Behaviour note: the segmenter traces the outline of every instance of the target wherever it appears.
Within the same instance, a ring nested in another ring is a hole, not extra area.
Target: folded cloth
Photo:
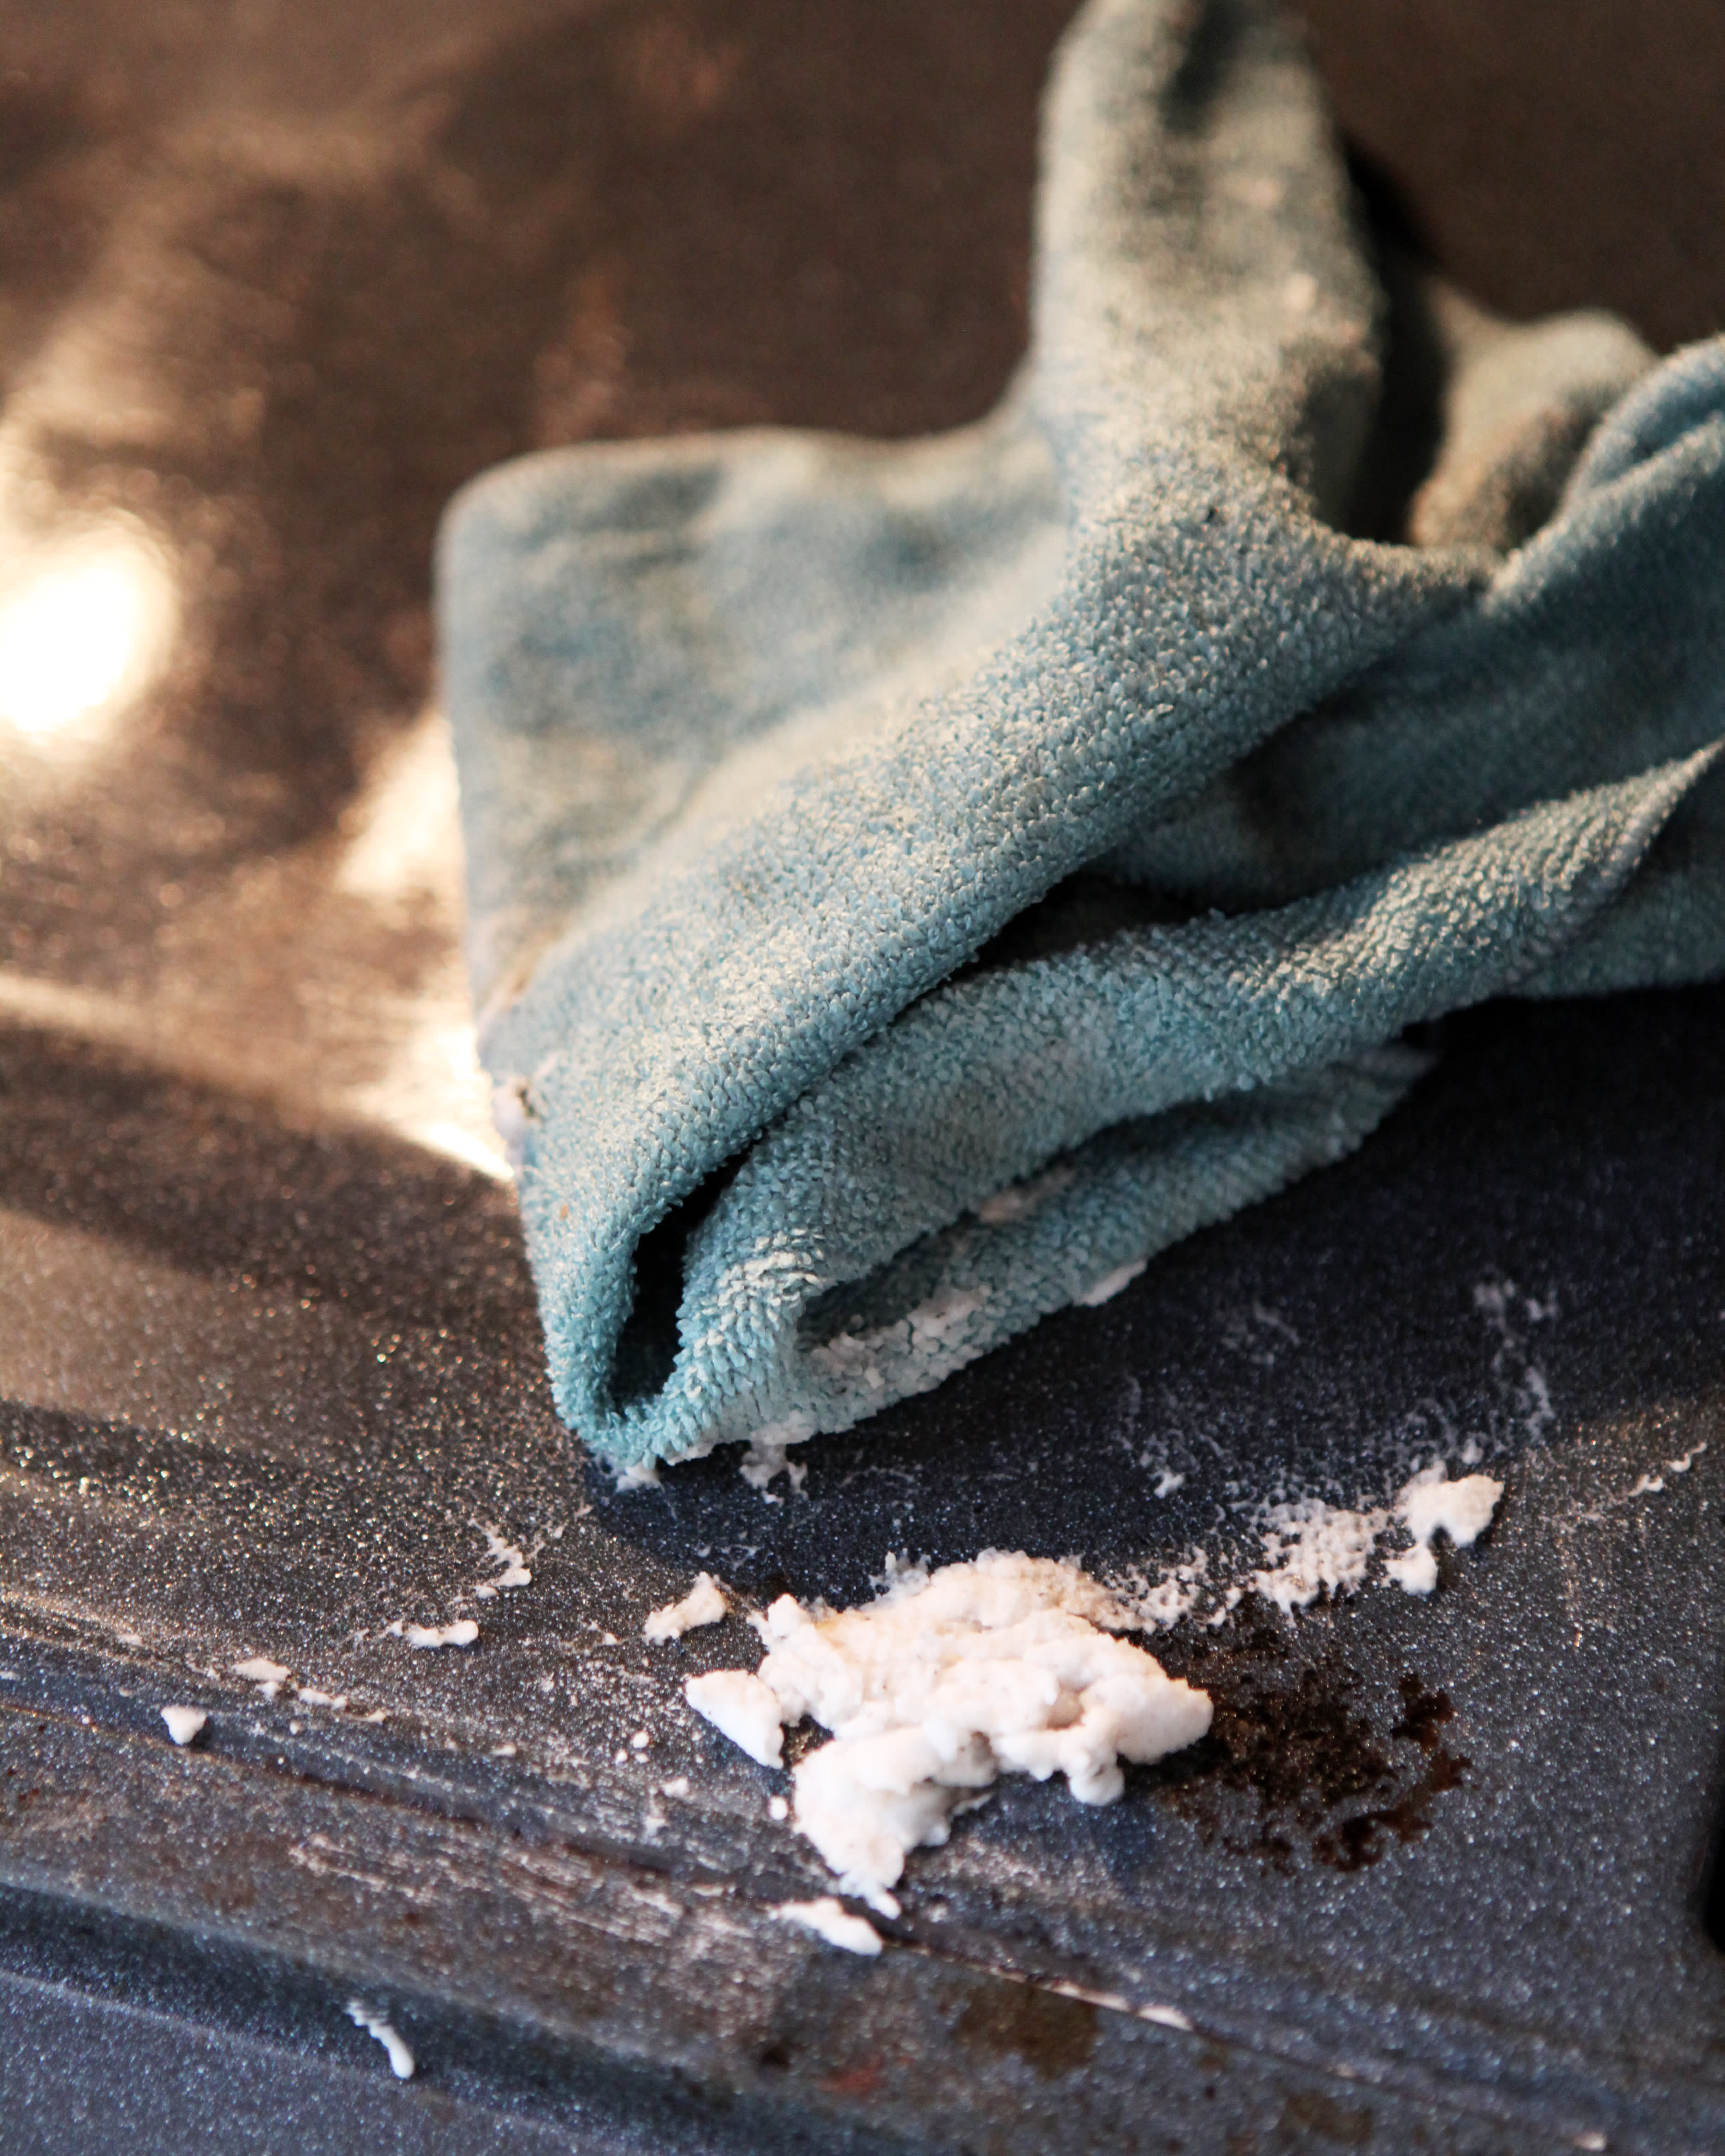
[[[1399,545],[1348,536],[1408,449],[1379,382],[1379,295],[1355,228],[1348,185],[1298,39],[1258,0],[1092,0],[1063,44],[1046,110],[1030,357],[996,413],[942,439],[886,444],[773,431],[547,453],[487,475],[450,511],[439,556],[444,675],[460,768],[480,1042],[511,1139],[560,1412],[626,1476],[746,1438],[764,1476],[792,1444],[921,1390],[1063,1304],[1102,1300],[1163,1246],[1355,1147],[1424,1067],[1404,1029],[1484,997],[1697,979],[1725,969],[1725,774],[1709,776],[1725,721],[1725,343],[1660,365],[1623,326],[1594,315],[1517,330],[1440,295],[1429,313],[1446,367],[1440,446]]]

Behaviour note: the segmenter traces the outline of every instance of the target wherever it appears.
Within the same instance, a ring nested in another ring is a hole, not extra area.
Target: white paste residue
[[[709,1573],[699,1573],[691,1590],[681,1599],[652,1610],[643,1625],[643,1638],[650,1644],[679,1639],[688,1630],[718,1623],[726,1616],[727,1605],[722,1591]]]
[[[375,2039],[385,2049],[392,2071],[400,2080],[410,2079],[415,2072],[415,2061],[411,2050],[386,2017],[371,2011],[357,1998],[347,2002],[347,2013],[354,2024]]]
[[[733,1671],[691,1681],[690,1702],[764,1763],[778,1763],[781,1724],[813,1716],[836,1740],[807,1754],[795,1769],[795,1821],[850,1890],[882,1907],[911,1847],[946,1840],[952,1815],[1007,1770],[1044,1779],[1060,1770],[1081,1802],[1109,1804],[1122,1793],[1122,1759],[1147,1763],[1198,1739],[1211,1722],[1209,1696],[1168,1675],[1146,1651],[1113,1635],[1139,1621],[1132,1609],[1074,1564],[988,1551],[974,1561],[928,1572],[905,1568],[874,1604],[841,1614],[806,1609],[787,1594],[753,1620],[770,1650],[753,1678]]]
[[[1435,1591],[1439,1579],[1435,1553],[1430,1543],[1416,1543],[1408,1551],[1386,1559],[1385,1574],[1408,1594],[1424,1596]]]
[[[1097,1307],[1111,1300],[1146,1270],[1148,1258],[1139,1257],[1115,1268],[1076,1296],[1075,1301],[1086,1307]]]
[[[786,1457],[788,1446],[806,1441],[815,1431],[814,1418],[798,1413],[759,1428],[751,1435],[740,1469],[744,1480],[765,1494],[772,1481],[781,1472],[788,1473],[793,1489],[799,1489],[808,1471],[800,1465],[792,1465]]]
[[[776,1906],[772,1913],[778,1918],[814,1933],[834,1946],[860,1955],[878,1956],[884,1943],[867,1919],[846,1911],[836,1897],[824,1897],[805,1902],[789,1902]]]
[[[1505,1485],[1499,1480],[1477,1473],[1450,1481],[1444,1462],[1439,1460],[1417,1473],[1398,1494],[1394,1510],[1414,1537],[1414,1548],[1386,1562],[1386,1573],[1409,1594],[1431,1594],[1438,1582],[1433,1538],[1441,1530],[1457,1548],[1471,1546],[1491,1520]]]
[[[1272,1507],[1265,1516],[1263,1541],[1267,1564],[1252,1574],[1251,1586],[1288,1614],[1309,1606],[1322,1592],[1342,1597],[1362,1586],[1378,1541],[1394,1520],[1404,1525],[1413,1537],[1413,1547],[1385,1560],[1384,1574],[1409,1594],[1425,1595],[1435,1590],[1438,1575],[1432,1537],[1441,1530],[1458,1547],[1469,1547],[1490,1522],[1503,1490],[1502,1481],[1478,1473],[1449,1481],[1445,1464],[1440,1460],[1416,1472],[1389,1506],[1349,1511],[1312,1496]],[[1240,1598],[1230,1590],[1232,1599],[1209,1620],[1217,1624]]]
[[[460,1619],[442,1626],[428,1626],[411,1623],[400,1627],[399,1634],[411,1647],[419,1650],[435,1650],[448,1646],[468,1647],[477,1641],[480,1631],[476,1622],[470,1619]],[[396,1630],[398,1626],[393,1625],[388,1630]]]
[[[260,1656],[232,1665],[232,1673],[254,1683],[279,1686],[289,1678],[290,1673],[288,1668]]]
[[[159,1710],[173,1744],[183,1747],[190,1744],[206,1726],[208,1717],[204,1710],[187,1705],[172,1705]]]
[[[782,1719],[778,1696],[758,1677],[740,1671],[715,1671],[685,1681],[685,1697],[692,1708],[762,1765],[777,1766],[782,1763]]]
[[[531,1576],[524,1553],[505,1539],[495,1528],[480,1522],[474,1523],[486,1542],[488,1557],[500,1568],[488,1584],[492,1589],[520,1588],[531,1584]]]
[[[1140,2019],[1183,2032],[1192,2032],[1194,2025],[1189,2016],[1174,2006],[1151,2003],[1134,2010]]]
[[[1378,1537],[1389,1522],[1384,1510],[1351,1511],[1308,1497],[1271,1507],[1262,1538],[1268,1564],[1253,1574],[1251,1585],[1288,1614],[1310,1605],[1323,1590],[1338,1595],[1352,1592],[1362,1584]]]

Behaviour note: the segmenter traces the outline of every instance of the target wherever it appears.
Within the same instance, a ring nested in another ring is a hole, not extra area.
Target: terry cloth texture
[[[1356,537],[1409,454],[1380,378],[1381,305],[1339,158],[1297,38],[1255,0],[1094,0],[1065,39],[1046,107],[1030,357],[997,413],[949,437],[888,445],[768,430],[529,457],[469,488],[446,521],[439,571],[444,680],[462,776],[475,992],[538,1284],[558,1407],[588,1443],[626,1472],[750,1438],[762,1475],[791,1442],[851,1425],[1070,1302],[1102,1301],[1162,1247],[1357,1146],[1423,1067],[1405,1029],[1486,997],[1698,979],[1725,969],[1725,792],[1712,763],[1725,722],[1725,343],[1660,364],[1620,324],[1592,315],[1517,329],[1428,292],[1426,342],[1443,363],[1440,447],[1396,545]]]

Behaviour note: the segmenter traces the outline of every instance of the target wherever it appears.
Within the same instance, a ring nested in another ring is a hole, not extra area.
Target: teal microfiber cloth
[[[1060,1306],[1105,1300],[1165,1245],[1356,1147],[1425,1067],[1407,1029],[1481,998],[1693,980],[1725,970],[1725,798],[1712,765],[1725,720],[1725,342],[1656,361],[1629,330],[1598,314],[1515,328],[1434,287],[1421,297],[1439,443],[1396,544],[1366,536],[1409,464],[1409,398],[1383,378],[1383,297],[1298,38],[1257,0],[1092,0],[1064,42],[1045,110],[1030,354],[995,413],[946,437],[888,444],[774,430],[544,453],[484,476],[451,509],[439,565],[444,676],[460,770],[480,1044],[511,1141],[560,1412],[625,1477],[742,1439],[759,1480],[796,1444],[924,1389]]]

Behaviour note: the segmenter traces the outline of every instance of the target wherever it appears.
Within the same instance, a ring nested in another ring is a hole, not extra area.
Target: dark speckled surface
[[[803,1488],[757,1494],[719,1456],[624,1496],[588,1468],[551,1412],[511,1193],[496,1175],[466,1027],[448,752],[427,706],[426,559],[439,506],[470,470],[534,442],[772,418],[895,433],[985,408],[1020,342],[1034,95],[1064,6],[636,4],[17,6],[0,16],[0,2096],[8,2152],[192,2146],[218,2095],[223,2148],[1434,2150],[1699,2152],[1725,2146],[1725,1967],[1703,1922],[1722,1781],[1725,991],[1478,1014],[1450,1026],[1435,1075],[1363,1153],[808,1460]],[[1262,1602],[1163,1635],[1158,1650],[1218,1701],[1214,1735],[1096,1813],[1017,1781],[914,1864],[886,1954],[858,1963],[771,1919],[825,1875],[766,1804],[784,1788],[687,1716],[682,1676],[752,1653],[742,1620],[649,1651],[639,1620],[706,1565],[743,1597],[863,1594],[888,1548],[946,1561],[995,1543],[1154,1574],[1201,1549],[1219,1579],[1255,1550],[1255,1506],[1281,1490],[1381,1501],[1418,1459],[1473,1445],[1508,1487],[1492,1531],[1423,1604],[1381,1584],[1286,1625]],[[1554,8],[1494,41],[1469,10],[1312,6],[1344,117],[1445,256],[1501,303],[1615,299],[1666,339],[1718,322],[1722,258],[1684,237],[1725,164],[1699,121],[1687,136],[1691,197],[1618,154],[1697,10],[1670,9],[1613,100],[1553,44]],[[1510,110],[1518,82],[1568,161],[1557,177],[1502,127],[1472,157],[1465,115]],[[20,674],[18,603],[71,590],[76,634]],[[402,2087],[342,2010],[357,1990],[408,2034],[422,2071]],[[413,1652],[389,1625],[477,1620],[471,1651]],[[106,636],[120,670],[105,701],[57,690]],[[1394,15],[1426,90],[1367,63]],[[1599,0],[1572,36],[1619,54],[1629,14]],[[1673,129],[1725,57],[1694,38]],[[493,1593],[490,1535],[524,1553],[532,1584]],[[167,1743],[160,1707],[208,1710],[193,1750]],[[273,1699],[232,1670],[259,1655],[292,1673]]]

